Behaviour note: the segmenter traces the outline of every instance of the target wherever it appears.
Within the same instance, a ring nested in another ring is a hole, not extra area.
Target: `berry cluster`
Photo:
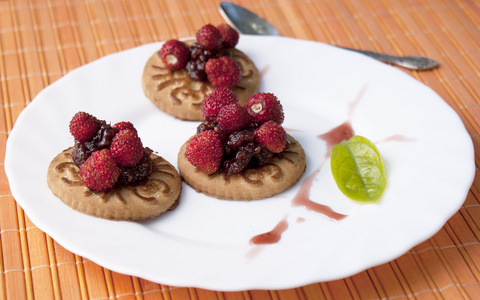
[[[232,89],[237,86],[241,78],[241,69],[237,62],[231,57],[229,49],[234,48],[238,42],[239,38],[238,32],[227,24],[223,23],[216,27],[210,24],[208,24],[199,29],[196,34],[196,42],[189,47],[183,42],[175,39],[165,42],[160,50],[159,54],[164,64],[171,70],[177,70],[185,68],[192,79],[198,81],[204,81],[208,80],[215,87],[227,87]]]
[[[197,128],[197,135],[188,141],[186,148],[186,156],[189,162],[202,172],[212,174],[221,169],[228,175],[238,173],[250,166],[261,166],[266,164],[274,155],[283,151],[288,147],[287,134],[281,125],[284,120],[283,107],[274,94],[270,93],[258,93],[247,100],[245,107],[239,105],[235,94],[226,87],[216,89],[206,97],[202,103],[201,110],[205,120]]]
[[[78,112],[72,118],[69,125],[70,132],[75,140],[75,146],[71,153],[72,158],[74,162],[80,169],[80,175],[85,186],[94,191],[107,191],[111,189],[115,186],[127,184],[140,181],[149,176],[152,171],[152,165],[150,159],[151,150],[143,147],[141,140],[138,135],[137,131],[130,122],[120,122],[112,126],[103,121],[85,112]]]

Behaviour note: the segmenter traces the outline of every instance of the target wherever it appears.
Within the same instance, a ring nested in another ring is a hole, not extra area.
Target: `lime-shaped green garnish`
[[[346,196],[354,200],[364,202],[372,202],[378,200],[382,195],[385,189],[387,183],[382,158],[375,144],[366,138],[358,135],[351,137],[348,141],[343,141],[332,148],[331,161],[331,171],[338,187]]]

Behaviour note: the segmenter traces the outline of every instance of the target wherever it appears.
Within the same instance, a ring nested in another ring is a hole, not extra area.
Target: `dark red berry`
[[[193,165],[199,170],[208,174],[213,174],[219,169],[223,155],[223,146],[219,137],[216,133],[210,130],[207,130],[195,136],[187,143],[186,150],[186,156],[189,162]]]
[[[248,99],[245,105],[246,110],[249,115],[252,122],[260,125],[265,122],[272,120],[280,125],[283,123],[284,119],[283,107],[280,102],[274,94],[270,93],[259,93],[254,95]]]
[[[170,69],[175,70],[181,69],[185,67],[190,58],[190,51],[188,46],[184,43],[180,41],[176,40],[170,40],[165,42],[162,47],[160,51],[160,56],[162,60],[166,67]]]
[[[201,105],[201,110],[204,120],[209,121],[214,121],[218,115],[221,108],[226,105],[231,104],[237,103],[238,101],[236,94],[231,90],[225,87],[221,87],[216,89],[208,95],[206,97]]]
[[[264,123],[258,128],[254,132],[256,141],[261,144],[265,146],[269,151],[275,153],[279,153],[283,151],[288,145],[286,132],[283,127],[271,120]]]
[[[198,30],[196,34],[196,39],[199,44],[203,49],[210,50],[216,50],[220,48],[222,44],[222,40],[220,32],[216,27],[210,24],[207,24]]]
[[[229,25],[225,23],[223,23],[217,26],[218,31],[219,30],[222,40],[222,46],[225,48],[232,48],[236,46],[239,40],[239,33],[233,28]]]
[[[132,130],[136,131],[133,124],[130,122],[126,121],[122,121],[122,122],[117,123],[113,125],[113,127],[121,131],[122,130]]]
[[[131,167],[136,165],[140,160],[143,156],[143,146],[141,141],[137,134],[137,132],[133,130],[123,130],[117,133],[113,139],[110,147],[111,153],[116,163],[120,166],[127,167]]]
[[[93,138],[96,134],[100,127],[100,121],[95,117],[85,112],[77,112],[71,120],[69,124],[69,128],[70,132],[74,138],[76,140],[82,143],[86,142]]]
[[[230,104],[221,108],[219,112],[216,120],[218,124],[224,132],[229,133],[241,130],[245,128],[250,124],[248,115],[244,107],[240,106],[238,103]]]
[[[80,175],[85,186],[94,191],[101,191],[103,192],[108,191],[114,187],[120,174],[119,168],[116,164],[111,154],[110,150],[104,149],[93,153],[80,167]]]
[[[219,58],[214,59],[210,59],[206,64],[205,69],[208,79],[215,87],[226,87],[232,89],[236,87],[240,81],[242,76],[241,73],[241,69],[239,65],[236,61],[229,57],[224,56]]]

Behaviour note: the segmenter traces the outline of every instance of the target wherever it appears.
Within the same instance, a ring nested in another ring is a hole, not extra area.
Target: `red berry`
[[[198,30],[196,34],[196,38],[197,42],[203,49],[208,50],[216,50],[220,48],[222,44],[222,39],[220,33],[220,31],[214,26],[210,24],[207,24]]]
[[[222,57],[208,60],[205,66],[205,70],[207,75],[208,80],[216,87],[225,87],[233,89],[237,86],[240,81],[242,76],[241,69],[239,65],[236,61],[229,57],[225,56]]]
[[[238,42],[239,38],[239,33],[233,28],[229,25],[225,23],[223,23],[217,26],[218,31],[219,30],[222,40],[222,44],[224,48],[231,48],[235,47]]]
[[[244,107],[241,106],[237,103],[227,105],[220,109],[216,120],[224,132],[230,133],[241,130],[245,128],[250,124],[248,115]]]
[[[120,174],[120,170],[116,164],[109,150],[105,149],[91,153],[93,154],[80,166],[80,175],[85,186],[94,191],[108,191],[114,187]]]
[[[140,161],[143,156],[143,146],[141,141],[136,132],[132,130],[122,130],[114,136],[110,148],[112,156],[117,164],[124,167],[131,167],[136,165]]]
[[[203,117],[206,121],[214,121],[216,118],[221,108],[226,105],[231,104],[238,103],[238,99],[235,93],[231,90],[227,88],[223,87],[216,89],[208,95],[207,95],[201,105],[201,110]]]
[[[263,145],[271,152],[275,153],[279,153],[283,151],[288,145],[286,132],[283,127],[271,120],[264,123],[258,128],[254,132],[255,138],[257,142]]]
[[[95,117],[85,112],[77,112],[71,120],[69,126],[70,132],[75,139],[76,140],[82,143],[86,142],[93,138],[99,129],[100,127],[100,121]]]
[[[132,130],[136,131],[133,124],[130,122],[126,121],[122,121],[122,122],[117,123],[113,125],[113,127],[121,131],[122,130]]]
[[[162,60],[166,67],[170,69],[175,70],[181,69],[185,67],[190,58],[190,51],[187,45],[181,41],[175,40],[170,40],[165,42],[162,47],[160,51],[160,56]]]
[[[189,162],[197,168],[197,169],[210,175],[214,173],[219,169],[223,155],[223,146],[219,136],[215,132],[211,130],[207,130],[195,136],[187,143],[186,150],[186,156]]]
[[[252,122],[259,124],[272,120],[280,125],[284,122],[284,117],[283,108],[280,102],[274,94],[270,93],[259,93],[254,95],[248,99],[245,105],[246,110],[250,117]]]

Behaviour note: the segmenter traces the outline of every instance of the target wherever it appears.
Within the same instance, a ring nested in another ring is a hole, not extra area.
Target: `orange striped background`
[[[219,24],[223,21],[217,9],[218,0],[0,0],[0,100],[2,104],[0,116],[0,154],[0,299],[309,299],[480,299],[480,180],[477,176],[463,206],[436,235],[394,261],[370,269],[348,278],[285,290],[226,292],[168,286],[113,272],[64,249],[32,223],[12,197],[3,166],[6,140],[20,112],[44,88],[71,70],[106,55],[147,43],[192,35],[205,23]],[[344,46],[396,54],[428,56],[440,62],[441,67],[432,71],[422,72],[402,70],[435,90],[461,117],[478,150],[480,139],[480,2],[476,0],[239,0],[234,2],[255,11],[273,23],[283,35]],[[478,172],[479,154],[474,154]]]

